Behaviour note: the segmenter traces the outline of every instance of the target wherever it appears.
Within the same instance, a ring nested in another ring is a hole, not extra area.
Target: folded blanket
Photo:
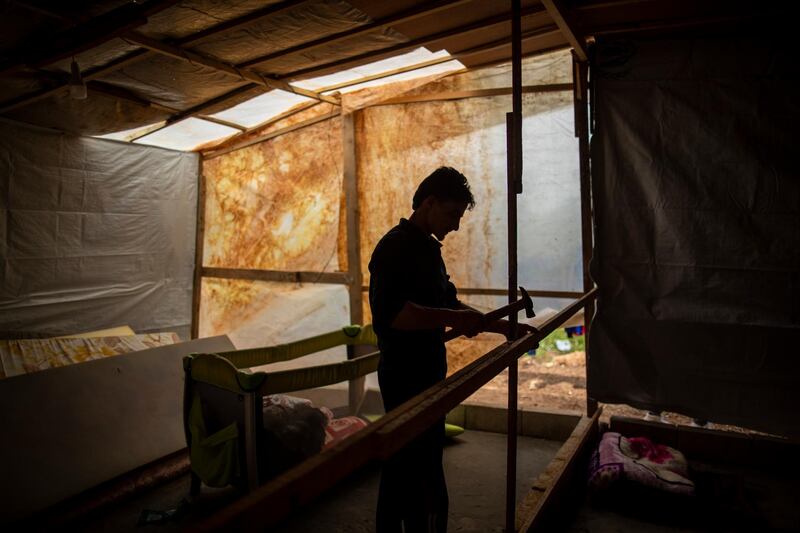
[[[645,437],[627,438],[616,432],[605,432],[598,447],[593,454],[590,464],[589,487],[595,490],[605,490],[622,481],[627,481],[640,485],[677,494],[690,495],[694,494],[694,484],[688,477],[688,463],[681,452],[672,448],[654,443]]]
[[[270,478],[309,457],[366,427],[369,423],[362,418],[351,416],[336,419],[333,412],[327,407],[316,407],[310,400],[283,394],[276,394],[263,397],[264,441],[263,445],[270,464],[269,469],[263,473]]]

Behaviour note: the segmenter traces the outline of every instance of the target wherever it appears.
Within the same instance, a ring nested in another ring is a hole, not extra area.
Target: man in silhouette
[[[407,219],[403,219],[379,241],[369,262],[370,277],[369,300],[381,355],[378,371],[379,382],[386,413],[446,378],[447,369],[446,352],[443,336],[446,326],[470,337],[484,330],[507,333],[507,321],[486,325],[483,314],[462,304],[457,298],[455,286],[450,282],[441,253],[441,242],[450,231],[457,231],[465,211],[474,207],[475,202],[466,178],[454,168],[441,167],[424,179],[419,185],[412,202],[413,214]],[[376,528],[379,533],[445,532],[447,526],[448,498],[442,463],[445,424],[442,418],[384,464],[379,491]],[[521,325],[522,332],[530,331],[528,326]]]

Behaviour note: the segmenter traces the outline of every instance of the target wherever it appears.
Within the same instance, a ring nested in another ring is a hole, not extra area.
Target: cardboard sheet
[[[174,333],[166,332],[124,336],[112,336],[85,338],[74,338],[66,337],[50,339],[12,340],[0,340],[0,379],[62,366],[118,355],[125,353],[163,346],[180,342],[180,338]]]
[[[220,336],[170,345],[0,380],[0,428],[4,428],[0,443],[0,455],[3,459],[3,477],[0,486],[0,524],[12,522],[185,447],[182,412],[183,378],[182,358],[192,352],[215,352],[235,349],[226,336]]]

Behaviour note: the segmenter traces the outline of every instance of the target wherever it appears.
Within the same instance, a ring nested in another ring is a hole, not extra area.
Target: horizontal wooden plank
[[[559,514],[559,506],[564,506],[569,499],[565,497],[576,484],[584,480],[584,462],[591,446],[596,442],[599,429],[598,422],[602,409],[598,408],[592,417],[583,417],[542,474],[537,479],[519,507],[516,518],[516,530],[520,532],[543,531],[551,531],[553,517]]]
[[[406,103],[438,101],[506,95],[512,95],[512,87],[442,92],[441,93],[401,96],[385,100],[373,105],[388,105]],[[572,91],[573,86],[570,82],[561,84],[552,84],[528,86],[522,87],[522,93],[534,93],[553,92]]]
[[[286,282],[291,283],[318,283],[341,284],[349,284],[351,280],[350,276],[344,272],[312,272],[300,271],[296,272],[268,270],[203,267],[200,274],[204,277],[211,277],[227,279],[234,279],[264,281]]]
[[[376,460],[386,459],[490,380],[548,334],[558,328],[571,316],[595,298],[595,288],[544,323],[538,333],[532,333],[512,343],[504,343],[440,383],[419,394],[360,432],[304,462],[240,499],[199,525],[200,531],[232,530],[262,531],[274,525],[293,511],[297,510],[359,469]]]
[[[575,291],[561,291],[526,289],[526,290],[531,297],[552,298],[558,298],[573,299],[582,297],[584,293]],[[507,289],[489,288],[469,288],[457,287],[457,291],[459,295],[491,295],[504,296],[508,294]],[[362,292],[368,292],[369,286],[362,286]],[[518,290],[518,295],[521,294]]]

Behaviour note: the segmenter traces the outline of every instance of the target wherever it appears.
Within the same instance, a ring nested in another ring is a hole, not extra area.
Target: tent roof
[[[142,134],[141,129],[153,130],[183,121],[178,129],[212,131],[219,137],[242,131],[297,104],[322,101],[338,103],[338,92],[357,83],[360,76],[379,77],[388,71],[410,77],[419,65],[432,69],[472,68],[509,60],[511,52],[509,3],[480,0],[399,0],[376,2],[369,0],[305,0],[216,2],[212,0],[159,0],[79,2],[66,7],[50,0],[5,1],[0,42],[0,114],[18,121],[86,135],[114,134],[114,138],[129,140]],[[711,0],[578,0],[522,0],[523,55],[531,55],[572,46],[584,47],[587,37],[609,33],[744,24],[763,16],[751,2]],[[87,99],[72,99],[68,90],[73,57],[89,90]],[[159,130],[141,139],[158,139]],[[188,149],[187,141],[170,146]],[[387,61],[400,56],[413,59]]]

